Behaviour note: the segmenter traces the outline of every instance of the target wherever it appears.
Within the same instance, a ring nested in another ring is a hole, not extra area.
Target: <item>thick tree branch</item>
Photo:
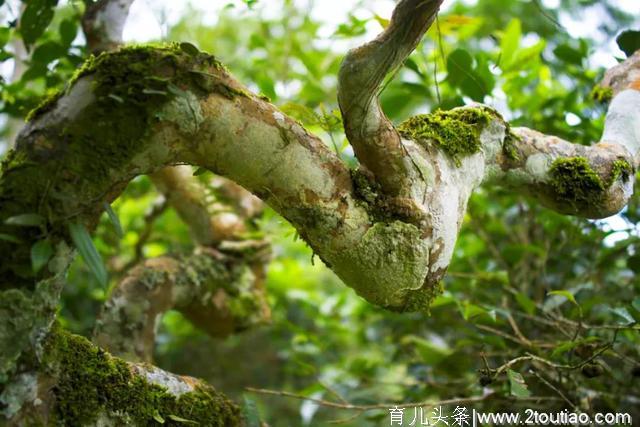
[[[207,200],[205,189],[199,181],[193,177],[189,167],[168,167],[152,174],[151,178],[156,186],[191,229],[194,240],[203,245],[211,245],[222,240],[235,238],[244,231],[244,221],[240,218],[235,218],[230,214],[221,214],[214,216],[213,208]],[[115,49],[122,44],[122,34],[133,0],[100,0],[88,6],[82,19],[82,25],[87,41],[87,45],[92,53],[96,54]],[[229,202],[233,203],[234,197],[244,201],[249,198],[257,199],[230,181],[217,184],[232,188]]]
[[[172,309],[180,311],[198,327],[213,336],[222,337],[268,321],[270,316],[263,285],[263,266],[265,261],[259,252],[255,253],[253,265],[246,260],[251,257],[247,254],[234,256],[211,249],[201,248],[192,255],[178,259],[169,257],[151,259],[133,269],[123,281],[117,285],[104,306],[96,324],[94,342],[111,353],[130,361],[152,362],[158,321],[165,312]]]
[[[176,166],[162,169],[151,176],[152,181],[176,211],[180,217],[189,227],[194,240],[199,244],[208,246],[217,245],[226,240],[243,240],[243,234],[248,232],[247,222],[252,220],[262,212],[262,202],[250,193],[231,181],[218,177],[212,179],[209,185],[215,195],[208,195],[205,187],[193,174],[192,168],[185,166]]]
[[[374,40],[349,52],[346,56],[340,69],[338,98],[343,118],[346,135],[360,162],[371,171],[386,193],[391,196],[408,196],[410,186],[406,181],[411,179],[411,172],[414,168],[411,162],[407,162],[407,155],[400,141],[400,136],[380,107],[378,96],[385,78],[401,66],[403,62],[415,48],[434,20],[443,0],[401,0],[395,9],[388,27]]]
[[[232,427],[245,425],[239,407],[209,385],[195,378],[176,375],[144,363],[131,363],[112,356],[82,337],[73,335],[54,327],[44,342],[41,366],[38,371],[23,373],[6,389],[3,396],[11,397],[4,412],[11,420],[9,425],[21,426],[26,425],[151,425],[160,424],[175,425],[192,424],[222,427]]]
[[[112,50],[122,43],[122,34],[129,12],[131,6],[135,0],[99,0],[94,3],[89,3],[82,20],[82,27],[87,40],[87,44],[89,48],[93,53],[97,53]]]
[[[262,202],[233,182],[220,178],[216,179],[216,188],[230,205],[221,202],[221,198],[208,195],[205,186],[194,176],[191,167],[177,166],[164,168],[150,175],[152,181],[185,223],[189,226],[193,238],[199,245],[218,246],[229,240],[226,244],[236,248],[241,245],[242,251],[235,250],[232,256],[210,249],[199,249],[190,257],[175,259],[166,257],[148,261],[134,270],[113,290],[96,323],[95,340],[101,347],[128,360],[152,361],[158,320],[165,311],[172,309],[180,310],[200,328],[214,336],[223,336],[269,320],[270,312],[265,297],[263,284],[269,249],[267,242],[249,241],[242,237],[248,231],[247,222],[262,211]],[[89,47],[95,54],[115,48],[121,44],[123,30],[132,1],[114,0],[102,0],[87,8],[82,23]]]

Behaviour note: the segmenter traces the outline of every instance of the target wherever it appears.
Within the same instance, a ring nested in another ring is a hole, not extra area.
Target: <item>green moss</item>
[[[11,289],[0,293],[0,385],[6,382],[15,369],[17,361],[23,350],[27,348],[29,344],[29,334],[34,327],[36,321],[36,317],[40,314],[34,308],[34,303],[27,293],[17,289]]]
[[[516,161],[520,161],[520,156],[518,152],[516,142],[518,142],[522,139],[511,130],[511,126],[505,121],[506,129],[506,135],[503,144],[502,150],[505,157],[511,160]]]
[[[606,103],[610,102],[613,97],[613,90],[607,86],[606,88],[596,84],[593,88],[590,94],[591,98],[600,103]]]
[[[431,114],[417,115],[400,124],[397,129],[403,137],[427,144],[432,142],[450,156],[459,167],[461,158],[479,152],[481,147],[480,134],[485,126],[489,123],[493,114],[485,108],[461,108],[448,111],[439,110]]]
[[[551,185],[554,189],[558,198],[566,200],[575,206],[597,204],[606,187],[604,182],[597,172],[593,170],[586,158],[582,157],[571,157],[567,158],[558,158],[552,164],[550,169]]]
[[[414,224],[420,221],[422,212],[413,205],[409,199],[388,197],[382,190],[379,184],[366,173],[359,169],[352,169],[350,172],[354,189],[357,196],[357,201],[367,212],[374,223],[390,223],[397,220]]]
[[[608,178],[601,177],[591,166],[586,158],[582,157],[558,158],[552,164],[550,170],[551,184],[555,191],[558,198],[568,201],[574,206],[585,205],[593,205],[599,203],[604,192],[620,178],[626,181],[633,173],[633,168],[627,161],[620,159],[613,162]]]
[[[139,375],[133,375],[127,363],[110,355],[83,338],[54,328],[45,347],[45,371],[57,379],[56,384],[52,389],[55,399],[54,415],[58,424],[79,426],[93,423],[103,413],[112,418],[119,418],[123,424],[142,426],[161,424],[164,419],[164,425],[184,425],[186,419],[197,425],[223,427],[241,425],[241,418],[239,408],[211,387],[201,387],[177,397],[169,393],[164,387],[149,382]]]
[[[114,170],[120,170],[139,153],[147,148],[145,137],[153,124],[159,121],[174,122],[179,129],[191,136],[197,131],[202,120],[198,97],[207,95],[218,84],[212,73],[222,67],[213,56],[202,53],[194,55],[185,52],[176,44],[164,45],[147,45],[126,47],[114,52],[108,52],[87,61],[78,71],[70,84],[71,89],[81,77],[90,77],[96,101],[82,111],[82,115],[58,130],[58,134],[51,137],[56,140],[56,146],[65,150],[68,161],[64,166],[65,173],[80,177],[83,186],[102,186]],[[203,77],[200,73],[207,73],[208,77]],[[207,81],[216,81],[208,86]]]
[[[29,112],[25,118],[26,122],[29,122],[40,116],[45,113],[52,110],[58,100],[62,97],[63,93],[62,91],[53,91],[48,93],[34,109]]]
[[[610,186],[621,177],[623,181],[627,181],[633,173],[633,169],[629,162],[625,160],[620,159],[613,162],[611,170],[611,175],[608,181],[608,186]]]

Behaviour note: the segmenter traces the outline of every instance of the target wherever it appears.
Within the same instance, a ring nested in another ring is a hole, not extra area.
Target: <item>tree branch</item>
[[[339,72],[339,82],[338,99],[343,118],[346,135],[360,162],[373,173],[385,192],[391,196],[408,196],[410,186],[407,181],[410,177],[413,169],[411,162],[407,162],[407,154],[400,141],[400,136],[379,105],[378,96],[385,77],[397,69],[415,48],[433,22],[443,0],[402,0],[397,4],[388,27],[374,40],[349,52],[344,59]]]
[[[169,309],[178,309],[199,328],[214,336],[223,336],[269,320],[270,312],[265,298],[263,285],[269,250],[267,242],[245,240],[242,235],[248,231],[246,224],[262,211],[262,203],[247,191],[230,181],[220,178],[216,180],[217,189],[232,206],[221,202],[220,197],[208,196],[205,187],[187,166],[165,167],[150,175],[154,184],[190,229],[195,242],[207,246],[219,246],[229,239],[225,246],[242,245],[243,251],[233,250],[231,256],[212,249],[199,249],[190,257],[172,258],[166,257],[148,261],[131,272],[112,291],[99,316],[94,334],[96,342],[109,351],[128,360],[152,361],[158,319]],[[116,48],[122,42],[122,33],[132,1],[114,0],[102,0],[87,8],[82,23],[89,47],[95,54]]]
[[[14,399],[5,411],[11,420],[9,425],[38,425],[43,424],[66,425],[116,425],[191,424],[226,427],[244,426],[239,407],[209,385],[195,378],[176,375],[144,363],[131,363],[112,356],[82,337],[68,333],[55,326],[44,342],[42,368],[34,373],[24,373],[16,383],[15,389],[8,388],[5,392]]]
[[[82,20],[82,28],[87,40],[87,44],[90,50],[94,53],[99,53],[115,49],[122,43],[122,34],[129,12],[131,6],[135,0],[99,0],[94,3],[89,2]]]
[[[190,256],[178,258],[164,257],[148,260],[132,270],[124,280],[116,286],[99,315],[94,333],[94,342],[113,354],[131,361],[152,362],[156,331],[159,318],[168,310],[175,309],[181,312],[197,327],[213,336],[222,337],[269,321],[270,314],[263,286],[263,276],[256,277],[256,265],[263,266],[265,261],[258,252],[252,265],[249,254],[235,257],[209,248],[200,248]],[[261,267],[257,272],[263,272]]]

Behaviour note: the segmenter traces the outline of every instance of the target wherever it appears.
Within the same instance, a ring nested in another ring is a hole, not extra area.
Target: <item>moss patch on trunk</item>
[[[492,113],[485,108],[461,108],[448,111],[439,110],[431,114],[423,114],[412,117],[399,125],[398,130],[402,136],[426,144],[432,142],[451,157],[458,167],[461,157],[469,156],[480,151],[481,147],[480,135],[482,131],[492,118]]]
[[[44,372],[57,380],[53,392],[55,396],[54,414],[56,424],[79,426],[87,425],[96,421],[101,414],[113,419],[120,419],[123,424],[141,426],[162,424],[181,426],[187,424],[225,427],[242,425],[242,421],[239,408],[220,393],[210,387],[196,387],[195,391],[183,393],[177,397],[169,392],[166,388],[149,382],[140,375],[134,375],[129,364],[112,356],[82,337],[71,334],[55,327],[48,340],[45,353]]]

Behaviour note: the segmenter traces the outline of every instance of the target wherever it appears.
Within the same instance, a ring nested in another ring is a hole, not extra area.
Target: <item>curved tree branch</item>
[[[96,324],[94,342],[111,353],[130,361],[152,362],[156,331],[159,319],[168,310],[175,309],[181,312],[198,327],[212,336],[222,337],[268,321],[270,314],[262,284],[263,277],[256,277],[256,273],[261,274],[264,261],[257,252],[254,265],[248,264],[246,254],[234,257],[212,249],[201,248],[189,256],[178,259],[169,257],[150,259],[132,270],[122,282],[118,284],[105,304]]]
[[[147,261],[130,273],[112,291],[99,316],[94,333],[94,341],[113,354],[131,360],[152,361],[156,330],[159,318],[169,309],[181,310],[196,326],[214,336],[223,336],[269,320],[270,316],[263,285],[269,249],[265,241],[248,241],[241,236],[248,231],[247,223],[262,210],[262,202],[233,182],[220,178],[216,179],[217,191],[222,191],[226,200],[237,206],[231,206],[221,202],[221,198],[208,195],[205,186],[194,176],[191,167],[175,166],[161,169],[150,176],[154,184],[190,229],[195,242],[208,247],[224,245],[242,246],[243,251],[234,250],[231,256],[209,248],[197,249],[193,256],[179,259],[165,257]],[[82,23],[89,47],[95,54],[113,49],[121,44],[123,30],[132,0],[102,0],[87,7]],[[242,205],[252,208],[249,212]]]
[[[343,118],[346,135],[360,162],[372,172],[384,191],[390,196],[404,197],[408,196],[411,176],[412,164],[406,161],[407,156],[400,140],[400,136],[380,107],[378,96],[385,78],[400,67],[404,61],[415,48],[434,20],[443,0],[402,0],[397,4],[387,28],[374,40],[349,52],[344,59],[339,72],[339,82],[338,99]]]
[[[99,0],[93,3],[89,3],[82,19],[82,28],[87,40],[87,44],[90,50],[94,53],[100,53],[106,51],[112,50],[117,47],[122,43],[122,36],[127,17],[131,6],[135,0]]]

